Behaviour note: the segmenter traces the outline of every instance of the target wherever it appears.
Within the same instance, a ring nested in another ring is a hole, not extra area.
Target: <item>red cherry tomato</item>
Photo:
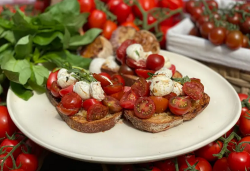
[[[136,61],[130,58],[127,58],[126,61],[126,63],[129,67],[137,69],[146,69],[146,62],[143,60]]]
[[[175,93],[171,92],[170,94],[163,96],[165,98],[169,100],[173,97],[176,97],[178,95]]]
[[[4,152],[6,149],[6,152],[10,152],[13,148],[15,146],[19,143],[17,140],[4,139],[0,145],[1,149],[3,146],[10,146],[8,147],[4,147],[3,150]],[[21,146],[19,146],[13,153],[13,157],[16,158],[21,152]]]
[[[148,96],[149,94],[149,84],[147,82],[144,78],[140,77],[140,78],[136,80],[134,84],[131,86],[131,90],[136,94],[141,97]]]
[[[122,108],[127,109],[133,109],[134,107],[135,102],[138,98],[138,97],[133,91],[129,90],[130,91],[125,92],[120,101],[120,106],[121,104]]]
[[[185,10],[187,13],[191,13],[191,12],[196,5],[197,2],[194,0],[190,0],[186,2],[185,5]]]
[[[152,70],[140,69],[136,69],[135,71],[138,76],[141,77],[145,78],[146,79],[151,75],[147,74],[150,73],[154,74],[156,72]]]
[[[239,128],[239,129],[242,135],[245,136],[250,135],[250,118],[249,120],[250,115],[250,111],[249,109],[246,113],[242,113],[244,114],[240,117]]]
[[[108,7],[111,12],[114,13],[115,10],[117,6],[121,1],[122,3],[122,0],[109,0],[107,4]]]
[[[116,56],[117,60],[121,62],[123,64],[127,63],[126,62],[126,51],[127,47],[131,45],[137,43],[133,40],[129,39],[125,41],[124,41],[116,51]]]
[[[19,155],[16,160],[16,164],[17,166],[21,165],[20,169],[24,169],[26,171],[36,171],[38,168],[38,159],[35,155],[31,154],[25,154],[23,153]]]
[[[178,165],[179,167],[186,164],[186,160],[188,163],[194,163],[195,161],[195,154],[194,153],[190,153],[188,154],[182,155],[177,157],[178,163]]]
[[[116,8],[114,10],[113,14],[116,15],[118,23],[122,23],[125,22],[131,12],[131,7],[127,5],[127,4],[122,1],[116,6]]]
[[[43,148],[31,140],[29,139],[24,143],[27,145],[22,145],[21,149],[22,148],[26,151],[27,151],[27,147],[25,146],[29,146],[30,150],[31,150],[30,153],[35,155],[35,156],[39,158],[39,156],[40,158],[43,151]]]
[[[82,105],[83,109],[87,111],[89,108],[90,107],[95,104],[103,104],[101,102],[95,99],[88,99],[84,101],[83,101]]]
[[[104,100],[102,101],[103,105],[104,105],[109,108],[109,113],[114,114],[112,113],[116,113],[122,111],[122,107],[120,106],[120,102],[115,98],[110,96],[106,96]]]
[[[240,28],[242,32],[242,33],[246,34],[250,33],[250,17],[247,17],[244,21],[240,23]]]
[[[197,166],[200,168],[200,171],[212,171],[212,167],[210,163],[205,159],[200,157],[197,157],[196,160],[196,162],[198,162]]]
[[[209,20],[209,16],[207,15],[201,15],[197,20],[196,25],[198,28],[204,23],[208,22]]]
[[[74,115],[75,114],[79,111],[80,108],[76,108],[68,109],[63,106],[62,103],[59,103],[56,107],[59,112],[65,115],[70,116]]]
[[[169,101],[169,108],[172,113],[177,115],[181,115],[185,114],[190,110],[191,106],[191,100],[188,98],[184,97],[180,97],[176,96],[178,97],[172,97]]]
[[[225,132],[227,133],[223,135],[224,138],[228,138],[233,131],[234,129],[234,127],[233,127],[227,132]]]
[[[155,162],[154,165],[160,169],[162,171],[176,171],[175,166],[175,164],[173,160],[169,159],[165,160],[163,160]]]
[[[176,71],[176,69],[175,65],[171,64],[170,68],[168,68],[172,71],[172,75],[174,75]]]
[[[109,95],[120,92],[121,91],[123,91],[123,87],[125,87],[121,84],[112,84],[114,85],[109,85],[103,88],[104,92]]]
[[[58,69],[56,72],[54,72],[52,71],[49,76],[47,82],[47,89],[50,90],[51,90],[51,86],[54,81],[57,81],[57,75],[59,71]]]
[[[228,144],[227,149],[231,152],[233,152],[235,149],[236,144],[237,146],[237,141],[234,137]]]
[[[231,171],[228,164],[227,159],[228,158],[224,157],[222,158],[217,160],[213,166],[213,171]]]
[[[92,121],[101,119],[105,117],[109,112],[109,111],[108,107],[105,106],[101,104],[95,104],[93,105],[88,109],[87,114],[87,121]]]
[[[202,98],[203,96],[203,91],[205,91],[201,89],[203,88],[201,88],[199,83],[195,82],[185,82],[183,85],[183,92],[191,98],[195,100],[198,100]]]
[[[243,36],[241,32],[236,30],[232,30],[234,31],[231,31],[227,34],[225,42],[228,48],[233,49],[231,50],[235,50],[241,47],[242,45]]]
[[[103,76],[109,79],[110,80],[111,80],[111,76],[107,73],[106,72],[102,72],[98,74],[102,76]]]
[[[3,171],[8,171],[10,170],[8,169],[13,167],[13,162],[11,158],[12,157],[8,157],[4,162],[3,167]],[[0,154],[0,163],[2,166],[3,160],[3,158],[8,154],[4,153],[6,154]]]
[[[227,15],[227,20],[228,22],[233,24],[238,25],[240,24],[241,16],[239,13],[235,13],[232,15]]]
[[[231,170],[232,171],[245,171],[250,169],[250,154],[244,151],[240,152],[231,152],[228,157],[228,163],[229,167]]]
[[[89,17],[88,22],[90,28],[98,28],[102,29],[107,19],[107,17],[105,13],[103,11],[95,9],[95,10],[92,11]]]
[[[6,137],[6,133],[11,136],[13,133],[17,131],[17,128],[10,117],[10,115],[9,114],[6,106],[0,106],[0,138],[2,138]]]
[[[192,8],[192,11],[190,11],[192,21],[195,22],[197,21],[199,17],[203,14],[203,8],[200,6],[196,6]]]
[[[104,23],[103,30],[102,34],[105,38],[110,39],[113,32],[113,31],[117,29],[117,24],[110,20],[108,20]]]
[[[118,74],[115,74],[110,78],[114,81],[120,83],[124,86],[125,86],[125,81],[123,77],[122,76]]]
[[[250,144],[248,143],[242,143],[241,148],[245,148],[242,150],[245,151],[249,153],[250,155]],[[238,143],[238,144],[242,142],[250,142],[250,136],[245,136],[247,137],[243,137]]]
[[[57,81],[54,81],[51,86],[50,89],[52,90],[50,91],[53,96],[56,97],[60,97],[59,91],[62,89],[58,86]]]
[[[211,33],[215,26],[214,27],[214,23],[210,22],[206,22],[201,25],[200,26],[200,32],[203,38],[208,39],[209,34]]]
[[[121,26],[130,27],[134,28],[137,32],[138,31],[141,29],[136,25],[133,23],[135,22],[130,21],[125,21],[127,22],[123,22],[121,25]]]
[[[82,99],[81,98],[77,93],[73,92],[72,92],[70,93],[69,93],[62,97],[61,102],[63,106],[64,107],[68,109],[81,108],[82,103]]]
[[[158,70],[164,66],[165,60],[163,56],[161,55],[156,54],[152,54],[150,55],[149,55],[146,61],[146,67],[151,70]]]
[[[180,166],[179,171],[187,171],[188,166],[189,167],[187,163],[184,163],[184,164]],[[195,165],[195,162],[189,161],[191,162],[187,162],[192,166]],[[200,169],[198,165],[198,163],[195,167],[196,170],[199,171],[200,171]]]
[[[138,1],[142,7],[145,11],[148,11],[156,7],[156,4],[154,0],[138,0]],[[140,11],[137,6],[135,6],[134,4],[133,9],[134,14],[140,18],[142,18],[142,15]]]
[[[166,8],[170,8],[168,9],[174,10],[179,8],[183,8],[184,4],[183,0],[161,0],[160,2],[160,6]]]
[[[80,11],[81,13],[88,12],[92,12],[95,8],[95,4],[94,0],[78,0],[78,1],[80,5]]]
[[[210,10],[217,10],[218,8],[218,3],[214,0],[208,0],[207,3],[208,6]]]
[[[215,27],[217,28],[213,28],[209,34],[208,37],[209,41],[215,45],[219,45],[224,44],[226,36],[226,29],[223,27]]]
[[[120,101],[120,100],[124,94],[125,93],[121,91],[121,92],[116,93],[109,95],[112,97]]]
[[[132,13],[130,13],[126,20],[126,22],[134,22],[135,18],[134,14]]]
[[[100,82],[102,87],[104,87],[110,85],[111,83],[110,79],[111,79],[110,75],[104,74],[99,74],[93,73],[93,77],[98,81]]]
[[[212,142],[205,146],[201,148],[196,151],[195,152],[196,156],[201,157],[207,160],[208,161],[213,161],[217,159],[214,155],[213,157],[213,154],[218,154],[221,150],[223,145],[221,141],[215,141],[213,142]]]
[[[59,92],[60,96],[63,96],[74,91],[73,90],[74,85],[71,85],[67,87],[60,90]]]
[[[164,98],[165,97],[154,96],[150,96],[150,97],[153,101],[155,105],[155,113],[163,113],[168,107],[168,99]]]
[[[166,44],[167,40],[166,37],[168,30],[173,26],[168,26],[160,25],[160,29],[163,34],[162,40],[160,42],[160,46],[162,49],[166,49]]]
[[[147,119],[151,117],[155,112],[155,105],[152,99],[148,97],[140,97],[140,98],[136,100],[134,110],[134,114],[139,118],[143,119]]]

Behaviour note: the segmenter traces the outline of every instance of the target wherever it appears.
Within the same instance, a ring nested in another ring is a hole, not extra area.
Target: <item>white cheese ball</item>
[[[185,94],[184,93],[182,89],[183,86],[179,83],[174,81],[173,81],[174,85],[173,91],[171,91],[177,95],[177,96]]]
[[[79,95],[83,100],[89,99],[90,97],[90,84],[86,82],[82,81],[79,81],[78,83],[77,81],[73,88],[73,91]]]
[[[136,61],[138,61],[142,59],[144,59],[144,52],[143,48],[141,44],[133,44],[129,46],[128,46],[126,50],[126,53],[128,57]]]
[[[75,73],[71,73],[69,74],[66,69],[63,68],[59,70],[57,77],[57,83],[61,88],[65,88],[75,83],[77,81],[72,75]]]
[[[104,92],[101,86],[101,83],[99,82],[91,82],[90,87],[90,93],[91,97],[97,100],[102,101],[105,97]]]
[[[92,73],[97,73],[97,74],[101,73],[101,68],[103,64],[104,64],[106,60],[102,58],[94,58],[91,62],[89,67],[89,71]]]
[[[108,58],[107,56],[105,63],[104,64],[109,68],[113,70],[118,70],[119,69],[119,65],[116,63],[115,58],[114,56],[109,56]]]
[[[158,74],[164,74],[167,78],[171,78],[172,76],[172,71],[165,67],[162,67],[161,69],[155,72],[156,76]]]
[[[150,91],[152,95],[157,96],[163,96],[167,95],[173,91],[174,85],[173,81],[169,78],[164,75],[156,75],[156,76],[152,78],[150,87]]]

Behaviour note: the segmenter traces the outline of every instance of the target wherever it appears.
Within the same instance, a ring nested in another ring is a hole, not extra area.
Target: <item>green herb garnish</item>
[[[93,77],[91,73],[86,70],[83,69],[78,67],[73,67],[73,68],[68,70],[68,73],[72,73],[72,72],[75,74],[72,74],[73,77],[80,81],[84,81],[89,83],[98,81]]]
[[[137,57],[140,57],[140,55],[138,51],[136,49],[135,53],[139,56]]]
[[[173,80],[177,82],[178,82],[183,85],[185,82],[190,82],[191,81],[189,77],[187,76],[186,76],[182,78],[170,78]]]

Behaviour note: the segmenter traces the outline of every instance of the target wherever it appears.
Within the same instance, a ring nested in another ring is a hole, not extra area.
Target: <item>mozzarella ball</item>
[[[185,94],[184,93],[182,89],[183,86],[179,83],[174,81],[173,81],[174,85],[173,91],[171,91],[177,95],[177,96]]]
[[[162,67],[161,69],[155,72],[156,76],[158,74],[164,74],[167,78],[171,78],[172,76],[172,71],[165,67]]]
[[[144,58],[144,52],[143,48],[141,44],[133,44],[129,46],[128,46],[126,50],[126,53],[128,57],[136,61],[138,61]]]
[[[172,80],[164,75],[156,75],[156,76],[152,78],[150,87],[150,91],[152,95],[157,96],[164,96],[172,92],[173,88],[174,88],[174,84]]]
[[[69,74],[66,69],[63,68],[59,70],[57,77],[57,83],[61,88],[65,88],[75,83],[77,81],[72,75],[75,73],[71,73]]]
[[[101,86],[101,83],[99,82],[91,82],[90,87],[90,93],[91,97],[97,100],[102,101],[105,97],[104,92]]]
[[[90,84],[84,81],[79,81],[78,83],[77,81],[73,88],[73,91],[79,95],[83,100],[89,99],[90,97]]]

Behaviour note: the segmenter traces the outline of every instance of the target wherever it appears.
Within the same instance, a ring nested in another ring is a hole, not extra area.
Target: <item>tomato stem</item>
[[[178,162],[177,156],[175,159],[175,167],[176,171],[179,171]]]

